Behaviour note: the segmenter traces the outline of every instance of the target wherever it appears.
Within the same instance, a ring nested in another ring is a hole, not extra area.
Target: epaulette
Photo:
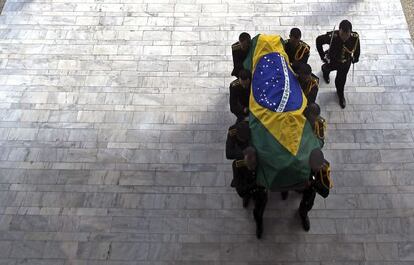
[[[311,76],[311,82],[314,84],[319,85],[319,78],[313,74]]]
[[[230,128],[228,132],[229,136],[235,136],[237,133],[237,129],[235,128]]]
[[[302,41],[300,41],[300,45],[305,48],[309,50],[310,50],[310,46],[306,43]]]
[[[246,167],[246,163],[245,160],[238,160],[235,162],[236,168],[239,168]]]
[[[241,46],[239,42],[235,43],[232,45],[232,50],[240,50],[241,48]]]
[[[235,80],[230,83],[230,87],[235,87],[240,85],[240,83],[239,79],[237,79]]]
[[[333,32],[335,38],[336,37],[338,36],[338,31],[330,31],[326,33],[328,34],[327,35],[331,38]]]
[[[324,163],[324,164],[320,170],[316,174],[319,179],[324,186],[329,189],[333,188],[333,182],[330,175],[331,171],[330,164],[329,162],[325,160]]]
[[[315,87],[318,86],[318,80],[311,78],[309,85],[309,90],[310,90]]]
[[[298,49],[296,51],[295,56],[295,60],[298,61],[302,59],[304,55],[309,53],[310,51],[310,46],[305,43],[306,42],[300,41]]]
[[[318,87],[319,83],[319,79],[317,79],[312,76],[307,84],[306,89],[305,88],[304,92],[306,96],[311,92],[314,87]]]
[[[352,32],[351,35],[352,36],[350,37],[359,38],[359,34],[355,32]]]
[[[325,133],[327,128],[327,124],[325,119],[320,116],[317,116],[319,117],[315,120],[314,127],[314,132],[315,134],[318,138],[323,140],[325,137]]]

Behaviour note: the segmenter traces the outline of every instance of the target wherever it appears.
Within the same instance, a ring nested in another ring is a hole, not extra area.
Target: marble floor
[[[0,18],[0,264],[61,265],[179,265],[413,265],[414,260],[414,51],[401,6],[397,0],[112,0],[7,0]],[[361,36],[362,55],[352,78],[350,73],[346,89],[347,107],[344,111],[337,104],[333,85],[322,84],[318,100],[328,124],[326,155],[331,163],[335,187],[326,201],[318,196],[311,214],[311,231],[303,232],[296,211],[301,197],[293,192],[287,201],[281,201],[279,194],[271,194],[265,216],[265,232],[263,240],[257,241],[251,210],[243,210],[240,199],[230,187],[231,167],[223,155],[227,127],[235,121],[228,107],[228,86],[231,81],[231,45],[242,31],[287,35],[291,27],[301,27],[305,41],[312,45],[310,63],[319,76],[320,62],[314,45],[316,36],[329,30],[347,17]]]

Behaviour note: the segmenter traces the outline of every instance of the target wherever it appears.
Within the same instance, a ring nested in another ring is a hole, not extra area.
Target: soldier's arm
[[[229,159],[241,159],[243,158],[243,154],[239,147],[237,146],[236,141],[234,136],[230,136],[228,133],[226,141],[226,158]]]
[[[233,178],[231,183],[231,187],[236,187],[238,184],[238,170],[236,166],[236,160],[234,160],[232,164],[232,166]]]
[[[316,44],[317,50],[321,59],[323,59],[325,55],[325,51],[323,49],[323,45],[326,44],[330,44],[331,36],[332,35],[328,34],[329,33],[318,36],[316,40]]]
[[[308,102],[309,103],[315,103],[318,91],[318,87],[316,84],[311,90],[307,96]]]
[[[233,66],[233,70],[231,74],[233,76],[238,77],[240,70],[243,69],[243,61],[242,61],[240,56],[239,51],[233,48],[232,48]]]
[[[356,47],[356,49],[354,53],[354,57],[353,62],[356,63],[359,61],[360,53],[360,40],[358,36]]]
[[[243,116],[244,114],[243,110],[243,106],[239,103],[237,96],[237,92],[236,91],[237,87],[234,87],[230,86],[230,98],[229,96],[230,111],[238,117]]]
[[[310,51],[306,52],[302,58],[301,62],[306,63],[307,65],[308,61],[308,60],[310,56]]]

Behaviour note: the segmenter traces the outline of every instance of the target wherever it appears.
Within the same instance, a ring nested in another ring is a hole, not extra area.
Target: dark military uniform
[[[360,51],[360,47],[359,36],[356,32],[352,32],[350,38],[344,43],[339,36],[339,31],[332,31],[322,35],[318,36],[316,40],[316,44],[318,52],[322,60],[324,60],[326,54],[329,60],[329,61],[322,66],[322,70],[325,76],[328,76],[331,71],[337,70],[337,74],[335,80],[335,84],[338,96],[340,99],[344,99],[344,88],[346,81],[347,75],[349,71],[351,63],[355,63],[359,61]],[[332,35],[333,34],[332,44],[326,53],[323,49],[323,44],[330,44]]]
[[[310,103],[315,103],[319,87],[319,78],[313,74],[312,73],[311,79],[307,82],[303,82],[299,81],[301,87],[308,101],[308,105]]]
[[[261,222],[267,201],[267,194],[265,188],[261,186],[256,183],[256,172],[253,170],[249,170],[244,160],[235,160],[232,165],[233,171],[233,179],[230,185],[235,188],[239,196],[244,199],[253,199],[255,202],[254,212],[254,217],[256,222]]]
[[[310,182],[309,188],[304,189],[302,199],[300,203],[299,209],[299,213],[301,217],[307,216],[308,212],[312,209],[316,195],[318,192],[322,197],[326,198],[329,194],[330,183],[326,183],[326,180],[328,177],[330,182],[329,171],[330,171],[329,162],[325,160],[324,170],[320,170],[316,172],[311,171]],[[323,187],[321,186],[325,179],[325,185],[329,185],[329,187]]]
[[[240,121],[247,117],[249,113],[244,111],[245,107],[246,108],[248,109],[249,105],[250,89],[248,87],[247,89],[243,87],[240,83],[238,79],[233,81],[230,85],[230,111],[237,117],[237,121]]]
[[[248,141],[244,142],[241,141],[237,138],[236,133],[237,135],[237,130],[236,125],[233,125],[229,128],[226,141],[226,158],[229,159],[233,160],[235,159],[240,160],[244,159],[243,150],[249,146],[249,142]],[[244,122],[246,121],[241,121]]]
[[[314,134],[319,138],[317,139],[323,140],[325,139],[326,125],[326,121],[323,117],[319,116],[318,116],[312,125],[312,130],[313,128]]]
[[[315,116],[311,114],[308,110],[305,110],[304,115],[311,126],[314,134],[319,140],[321,144],[321,147],[323,147],[325,138],[327,124],[326,126],[326,120],[322,117],[319,115],[320,116]]]
[[[293,46],[289,41],[285,41],[284,45],[285,51],[289,57],[289,61],[293,68],[293,70],[296,70],[297,66],[301,63],[307,63],[310,55],[310,46],[304,42],[300,41],[298,46],[297,47],[293,47]]]
[[[241,47],[240,42],[237,42],[232,45],[232,51],[233,63],[234,67],[232,72],[231,75],[237,77],[238,77],[240,70],[241,70],[245,67],[243,67],[243,63],[248,54],[249,50],[245,51],[243,51]]]

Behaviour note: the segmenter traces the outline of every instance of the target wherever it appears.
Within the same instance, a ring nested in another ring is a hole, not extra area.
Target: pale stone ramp
[[[180,0],[66,0],[7,0],[0,23],[0,264],[95,265],[156,264],[219,265],[414,265],[414,156],[413,152],[414,104],[414,54],[400,2],[396,0],[323,0],[257,0]],[[356,67],[353,83],[350,75],[346,90],[347,108],[342,111],[337,104],[333,86],[322,84],[319,100],[329,125],[326,153],[333,167],[334,189],[326,201],[319,196],[311,213],[311,231],[302,231],[296,212],[300,196],[292,192],[287,202],[280,201],[280,194],[272,194],[265,215],[265,232],[263,240],[255,240],[252,214],[241,207],[241,201],[230,187],[231,167],[224,157],[224,144],[227,127],[236,119],[229,113],[228,86],[231,81],[231,45],[241,32],[287,34],[291,27],[299,26],[312,49],[310,62],[319,75],[320,62],[314,44],[317,35],[330,30],[344,18],[350,19],[361,36],[362,55]]]

